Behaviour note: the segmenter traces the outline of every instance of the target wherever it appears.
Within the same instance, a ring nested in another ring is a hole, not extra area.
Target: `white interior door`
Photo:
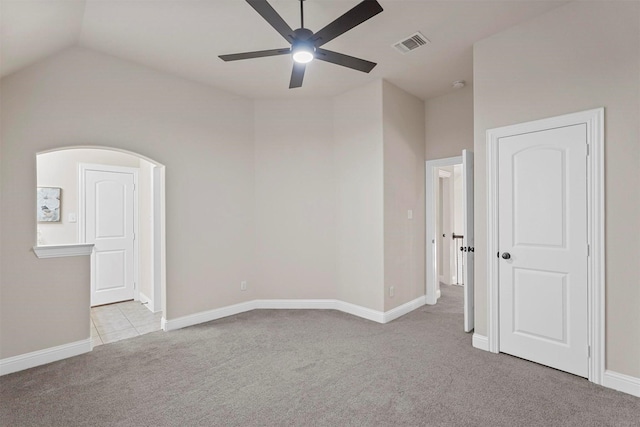
[[[467,150],[463,150],[462,160],[463,160],[462,178],[463,194],[463,246],[464,250],[462,251],[464,270],[463,274],[464,294],[464,328],[465,332],[469,332],[474,329],[474,233],[474,173],[473,152]]]
[[[500,137],[498,141],[498,179],[499,309],[499,351],[511,354],[584,377],[588,376],[587,225],[587,156],[586,123]]]
[[[84,169],[85,233],[85,242],[95,244],[94,252],[91,257],[91,302],[92,306],[134,299],[134,265],[135,189],[135,172],[118,168],[118,170],[104,170]]]

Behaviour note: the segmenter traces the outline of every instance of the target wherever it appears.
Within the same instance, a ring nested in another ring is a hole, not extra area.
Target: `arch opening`
[[[98,289],[97,284],[122,278],[122,284],[133,288],[132,299],[143,305],[153,313],[159,327],[161,314],[166,313],[165,222],[165,166],[155,160],[131,151],[101,146],[69,146],[40,152],[36,154],[38,196],[36,233],[38,246],[92,243],[96,244],[91,257],[91,281],[92,305],[96,305],[93,294],[112,285]],[[119,178],[126,175],[130,177],[129,194],[120,205],[114,201],[119,191],[99,193],[103,202],[96,202],[96,190],[88,182],[96,183],[96,177],[103,181],[112,177]],[[109,256],[101,256],[96,243],[96,222],[104,229],[97,234],[121,233],[126,244],[121,253],[109,247]],[[104,220],[114,214],[108,211],[110,205],[127,206],[122,210],[125,220],[111,224],[111,231],[105,232],[109,226]],[[46,204],[41,197],[46,194],[50,197],[58,195],[58,199]],[[100,269],[95,266],[101,259],[105,261]],[[126,233],[117,227],[126,223]],[[102,304],[118,301],[100,300]],[[87,203],[92,203],[93,209],[87,209]],[[127,276],[122,276],[121,272],[128,271]],[[106,276],[97,276],[106,272]]]

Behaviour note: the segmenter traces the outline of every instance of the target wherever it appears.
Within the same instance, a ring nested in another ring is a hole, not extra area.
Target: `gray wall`
[[[425,206],[424,105],[423,101],[387,82],[383,82],[384,188],[384,309],[388,311],[425,294]],[[390,296],[389,287],[394,286],[394,296]],[[408,219],[408,210],[412,210],[412,218]]]
[[[308,99],[304,100],[261,100],[255,102],[256,268],[256,282],[250,286],[248,292],[258,298],[293,299],[336,298],[335,215],[335,180],[333,150],[333,107],[331,99]]]
[[[338,299],[380,311],[384,309],[384,193],[383,148],[384,140],[382,118],[382,81],[377,81],[334,98],[335,163],[336,183],[336,231],[337,240],[336,244]]]
[[[469,84],[463,88],[436,98],[426,99],[425,104],[425,160],[436,160],[451,157],[460,156],[463,149],[473,150],[474,131],[473,126],[473,86]]]

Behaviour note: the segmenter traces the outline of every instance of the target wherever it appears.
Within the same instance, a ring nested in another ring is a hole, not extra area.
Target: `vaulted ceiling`
[[[225,63],[217,57],[221,54],[287,47],[287,42],[243,0],[159,0],[151,1],[129,0],[0,0],[0,74],[5,76],[71,46],[80,46],[132,61],[166,72],[252,98],[275,98],[309,96],[332,96],[379,78],[385,79],[422,99],[438,96],[452,90],[451,83],[456,80],[472,81],[472,47],[475,42],[560,5],[567,1],[517,0],[444,0],[379,0],[384,9],[382,13],[325,45],[329,49],[379,63],[369,75],[320,61],[308,65],[302,89],[288,89],[292,60],[288,55]],[[305,0],[305,27],[317,31],[357,4],[360,0]],[[270,0],[271,6],[294,28],[299,27],[299,0]],[[419,30],[431,43],[404,55],[393,49],[391,45]]]

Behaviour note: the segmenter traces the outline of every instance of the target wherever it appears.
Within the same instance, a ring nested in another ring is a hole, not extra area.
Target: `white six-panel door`
[[[498,211],[499,253],[489,255],[499,257],[499,347],[500,351],[556,368],[584,377],[588,377],[587,196],[587,156],[586,123],[519,134],[500,138],[498,142]]]
[[[134,253],[135,199],[134,190],[135,172],[99,170],[85,168],[83,172],[84,176],[84,204],[85,242],[96,244],[91,259],[91,305],[93,306],[134,299]]]

